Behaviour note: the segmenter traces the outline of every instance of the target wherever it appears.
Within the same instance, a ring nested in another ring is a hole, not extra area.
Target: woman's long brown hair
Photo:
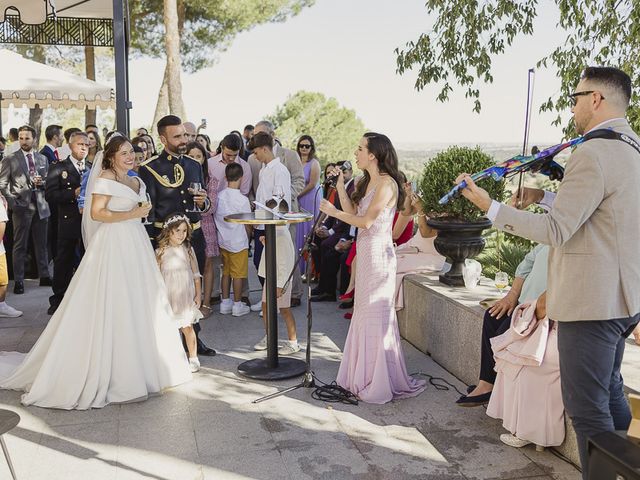
[[[367,139],[367,149],[378,160],[378,167],[380,174],[386,174],[393,178],[398,187],[397,208],[402,208],[406,196],[403,186],[400,173],[398,169],[398,160],[396,152],[389,138],[385,135],[372,132],[368,132],[362,136]],[[364,198],[371,179],[369,173],[365,170],[363,176],[356,186],[351,199],[357,204]]]

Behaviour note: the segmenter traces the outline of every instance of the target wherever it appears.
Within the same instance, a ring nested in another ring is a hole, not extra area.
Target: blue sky
[[[414,88],[415,75],[410,71],[402,77],[396,74],[396,57],[394,49],[416,39],[433,24],[421,0],[316,0],[316,5],[284,23],[263,25],[237,36],[228,50],[218,54],[215,65],[194,74],[183,74],[183,93],[188,119],[198,123],[203,117],[208,119],[207,132],[216,140],[232,130],[257,121],[271,113],[292,94],[300,90],[316,91],[335,98],[343,105],[355,110],[368,129],[385,133],[401,148],[419,149],[425,145],[463,143],[521,143],[523,133],[527,72],[542,57],[563,41],[565,34],[556,28],[557,8],[552,0],[541,0],[535,36],[518,38],[506,54],[494,59],[494,83],[490,85],[479,84],[483,109],[479,115],[472,112],[472,105],[461,90],[453,94],[449,102],[442,104],[435,100],[439,90],[436,86],[429,86],[419,93]],[[151,122],[164,69],[164,59],[133,59],[130,64],[130,91],[133,104],[132,127],[148,126]],[[559,82],[554,71],[540,70],[536,74],[531,144],[548,145],[558,143],[562,137],[560,128],[551,126],[552,114],[536,114],[540,104],[559,91]],[[27,109],[10,109],[9,124],[25,122],[28,117]]]
[[[207,117],[209,134],[216,138],[247,123],[253,123],[270,113],[291,94],[299,90],[318,91],[335,98],[343,105],[355,110],[367,128],[387,133],[398,145],[463,142],[522,142],[527,71],[541,57],[562,41],[563,34],[555,28],[555,6],[543,1],[536,36],[518,40],[514,47],[494,62],[494,84],[482,87],[483,112],[479,115],[472,112],[470,103],[460,93],[445,104],[436,103],[437,87],[431,86],[420,92],[413,90],[414,76],[411,72],[402,77],[396,74],[394,49],[417,37],[432,24],[422,0],[317,0],[316,5],[285,23],[264,25],[238,36],[228,50],[220,54],[215,66],[190,75],[183,75],[183,91],[188,118],[197,121]],[[134,105],[132,120],[133,126],[150,123],[163,70],[164,61],[142,59],[131,61],[131,95]],[[531,132],[532,142],[557,143],[561,138],[560,129],[550,126],[551,115],[534,115]],[[537,108],[548,96],[558,92],[559,82],[552,71],[538,71],[533,105]]]

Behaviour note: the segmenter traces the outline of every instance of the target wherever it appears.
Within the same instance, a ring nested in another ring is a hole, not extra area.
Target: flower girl
[[[196,338],[192,325],[198,322],[203,316],[199,310],[201,303],[201,278],[195,254],[190,242],[192,231],[187,217],[182,214],[176,214],[168,217],[158,238],[158,247],[156,251],[156,257],[168,291],[169,299],[175,318],[184,337],[188,351],[189,363],[192,372],[197,372],[201,366],[197,357]]]

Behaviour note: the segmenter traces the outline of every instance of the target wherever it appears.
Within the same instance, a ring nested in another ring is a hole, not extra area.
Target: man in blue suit
[[[62,126],[53,124],[45,128],[45,136],[47,143],[39,152],[47,158],[49,165],[59,161],[58,153],[57,149],[62,146],[64,138],[62,132]]]

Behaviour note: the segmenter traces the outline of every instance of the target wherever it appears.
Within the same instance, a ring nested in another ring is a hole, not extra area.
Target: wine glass
[[[148,217],[144,217],[143,219],[142,217],[142,224],[145,225],[151,225],[152,223],[148,221]],[[150,205],[151,203],[151,198],[149,194],[147,192],[145,195],[146,199],[146,203]],[[144,202],[139,202],[138,205],[142,207]]]
[[[37,170],[30,170],[29,175],[30,173],[30,178],[32,186],[31,190],[33,191],[37,191],[39,189],[39,185],[42,180],[42,176],[40,174]]]
[[[273,197],[276,201],[277,209],[282,212],[284,204],[286,206],[286,202],[285,201],[283,206],[283,201],[285,195],[284,193],[284,189],[282,185],[275,185],[273,189],[272,195]],[[288,211],[288,205],[285,212]]]
[[[500,271],[496,273],[494,280],[494,284],[498,290],[501,295],[502,295],[503,290],[508,287],[509,283],[509,278],[507,273]]]
[[[200,183],[198,182],[191,182],[188,190],[189,192],[192,196],[196,196],[201,189],[202,188]],[[192,213],[200,213],[201,211],[197,205],[194,200],[193,209],[189,209],[185,210],[185,212]]]

